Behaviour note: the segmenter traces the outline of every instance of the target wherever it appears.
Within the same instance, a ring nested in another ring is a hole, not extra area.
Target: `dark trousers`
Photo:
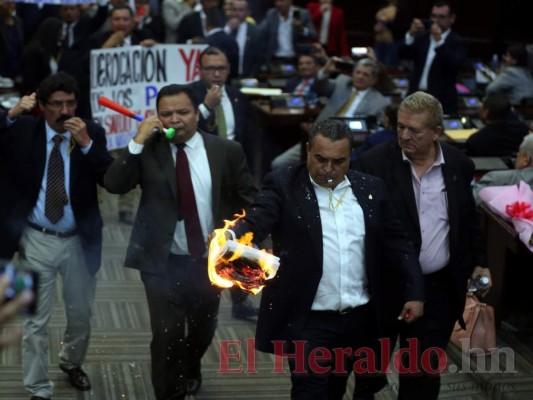
[[[220,290],[211,284],[208,277],[206,259],[181,256],[170,255],[165,276],[142,272],[141,276],[145,289],[149,308],[152,333],[151,351],[152,373],[152,382],[157,400],[177,399],[184,398],[186,390],[186,382],[188,378],[199,378],[201,373],[201,359],[211,342],[215,333],[220,296]],[[187,327],[187,336],[184,335]]]
[[[371,305],[364,305],[347,314],[341,314],[325,311],[311,311],[304,329],[301,340],[305,342],[305,347],[303,363],[304,371],[298,370],[300,361],[289,357],[289,365],[291,372],[291,380],[292,384],[291,395],[292,400],[341,400],[346,392],[346,383],[350,373],[353,369],[354,361],[353,352],[362,347],[370,346],[375,337]],[[351,349],[351,356],[345,355],[340,366],[337,361],[333,349]],[[328,359],[320,359],[321,352],[317,352],[320,347],[333,356]],[[323,371],[329,368],[328,372]]]
[[[418,350],[415,357],[408,356],[407,353],[402,354],[402,366],[406,369],[405,373],[401,373],[399,377],[399,387],[398,400],[434,400],[438,399],[440,388],[440,374],[433,372],[438,370],[439,362],[438,353],[430,348],[439,349],[440,354],[445,354],[445,349],[449,341],[457,317],[453,312],[455,299],[453,298],[454,288],[449,266],[439,271],[424,276],[426,299],[424,305],[424,315],[412,324],[407,324],[403,322],[392,323],[385,328],[385,335],[391,339],[391,352],[399,334],[400,342],[400,348],[405,349],[410,348],[414,349],[416,344]],[[427,357],[422,357],[425,352]]]

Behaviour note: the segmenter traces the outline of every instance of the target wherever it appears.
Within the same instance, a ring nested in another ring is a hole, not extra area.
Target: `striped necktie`
[[[64,216],[64,206],[68,203],[68,199],[65,188],[65,180],[64,165],[60,150],[60,144],[63,139],[63,135],[57,134],[52,139],[54,142],[54,146],[49,156],[47,172],[47,180],[45,198],[45,215],[49,221],[55,224]]]

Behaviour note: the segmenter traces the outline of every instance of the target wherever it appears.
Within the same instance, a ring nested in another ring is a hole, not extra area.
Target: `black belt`
[[[66,238],[74,236],[78,234],[77,230],[75,230],[59,232],[49,229],[40,226],[36,224],[29,221],[27,221],[27,225],[32,228],[45,234],[58,237],[61,238]]]
[[[340,310],[310,310],[314,313],[317,313],[333,315],[345,315],[350,314],[356,311],[360,311],[364,309],[367,304],[366,304],[356,307],[350,307]]]

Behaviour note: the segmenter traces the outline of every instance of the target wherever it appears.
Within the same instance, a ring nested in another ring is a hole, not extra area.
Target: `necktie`
[[[195,257],[202,257],[206,249],[204,239],[201,228],[191,177],[187,155],[184,149],[185,144],[181,142],[178,146],[176,158],[176,169],[178,193],[178,220],[185,220],[185,228],[189,254]]]
[[[308,84],[308,80],[304,78],[294,93],[296,95],[303,95]]]
[[[227,129],[224,111],[221,103],[215,109],[215,121],[217,126],[218,134],[219,136],[223,138],[227,138]]]
[[[50,154],[48,162],[46,191],[45,200],[45,215],[54,225],[63,217],[64,211],[64,206],[68,203],[68,199],[65,188],[65,181],[63,159],[60,152],[60,144],[63,139],[62,135],[57,134],[52,139],[54,142],[54,146]]]
[[[346,113],[350,108],[357,95],[357,90],[353,89],[350,97],[348,100],[341,108],[337,113],[337,116],[344,116]]]

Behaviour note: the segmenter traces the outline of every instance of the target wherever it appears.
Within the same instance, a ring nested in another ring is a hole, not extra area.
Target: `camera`
[[[352,62],[342,61],[335,61],[335,68],[341,72],[343,73],[352,74],[354,68],[354,64]]]
[[[364,57],[368,55],[368,49],[365,47],[352,47],[351,50],[351,56],[357,58],[359,58]]]
[[[422,24],[424,25],[424,29],[429,31],[430,30],[433,23],[434,22],[430,19],[421,19]]]
[[[300,19],[300,10],[296,9],[294,9],[292,15],[293,19]]]
[[[0,264],[0,275],[6,275],[9,279],[10,283],[5,292],[4,299],[0,299],[0,303],[3,304],[12,300],[23,291],[30,290],[34,295],[34,300],[26,307],[22,311],[22,313],[27,315],[34,314],[36,309],[36,296],[38,285],[38,274],[34,271],[16,266],[10,262]]]

